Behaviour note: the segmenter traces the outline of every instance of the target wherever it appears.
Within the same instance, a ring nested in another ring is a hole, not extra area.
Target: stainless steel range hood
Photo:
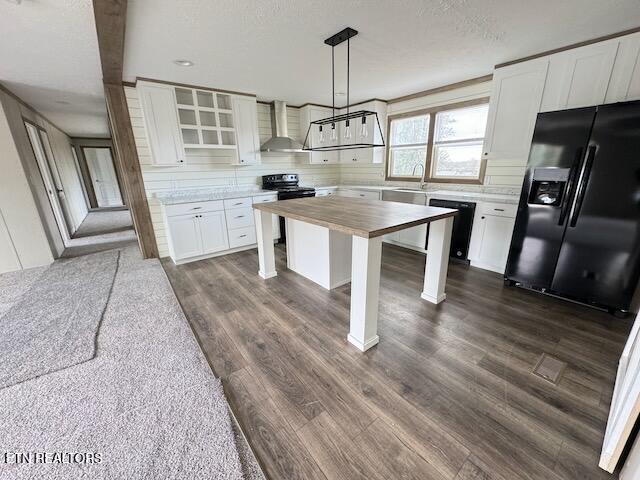
[[[294,153],[303,152],[303,145],[288,136],[287,116],[286,107],[286,102],[282,101],[274,101],[271,106],[271,112],[272,138],[266,141],[261,147],[261,152],[271,152]]]

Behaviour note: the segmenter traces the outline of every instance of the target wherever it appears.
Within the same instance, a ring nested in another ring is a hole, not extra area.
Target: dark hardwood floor
[[[257,276],[257,252],[253,250],[178,266],[163,259],[164,268],[213,369],[222,380],[231,405],[269,479],[444,479],[539,480],[615,478],[597,467],[617,365],[631,323],[597,311],[519,289],[504,287],[498,274],[451,263],[445,302],[436,306],[420,299],[425,258],[417,253],[384,244],[380,298],[379,344],[364,354],[347,343],[350,285],[329,291],[286,269],[286,255],[281,247],[276,249],[278,276],[265,281]],[[543,352],[568,363],[557,386],[531,373]]]

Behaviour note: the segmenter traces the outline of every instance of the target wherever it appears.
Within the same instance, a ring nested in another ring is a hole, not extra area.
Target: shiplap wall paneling
[[[153,193],[181,189],[212,188],[230,186],[260,186],[262,175],[278,173],[298,173],[302,183],[313,184],[336,184],[340,178],[339,165],[309,165],[307,154],[262,154],[262,164],[245,166],[233,166],[237,154],[234,149],[195,149],[186,151],[186,163],[178,166],[162,167],[152,166],[151,155],[148,144],[143,115],[136,89],[126,86],[125,91],[133,130],[149,204],[154,231],[160,256],[165,257],[169,255],[167,240],[160,203],[153,197]],[[260,143],[263,143],[272,136],[270,110],[270,105],[259,103],[257,107]],[[289,135],[300,141],[299,117],[298,108],[288,108],[287,112]]]

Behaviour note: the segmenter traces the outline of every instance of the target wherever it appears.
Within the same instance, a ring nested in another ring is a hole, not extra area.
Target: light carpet
[[[132,219],[129,210],[124,209],[122,210],[90,211],[87,215],[74,234],[74,238],[78,238],[109,233],[117,232],[129,229],[133,229]]]
[[[0,452],[89,452],[102,454],[100,464],[0,464],[0,479],[142,479],[202,479],[239,480],[244,478],[226,402],[220,381],[214,377],[191,331],[163,270],[157,260],[142,260],[136,246],[121,250],[120,264],[97,339],[97,356],[91,361],[0,390]]]
[[[118,265],[119,251],[110,251],[78,258],[55,262],[38,277],[18,302],[3,314],[0,320],[0,389],[21,382],[89,360],[95,356],[95,338],[107,303]]]

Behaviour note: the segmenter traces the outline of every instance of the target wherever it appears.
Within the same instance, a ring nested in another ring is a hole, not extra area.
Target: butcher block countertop
[[[326,197],[313,197],[293,199],[266,203],[254,204],[253,208],[285,217],[321,226],[350,235],[354,235],[366,238],[372,238],[433,221],[457,215],[457,210],[360,198],[340,197]]]

